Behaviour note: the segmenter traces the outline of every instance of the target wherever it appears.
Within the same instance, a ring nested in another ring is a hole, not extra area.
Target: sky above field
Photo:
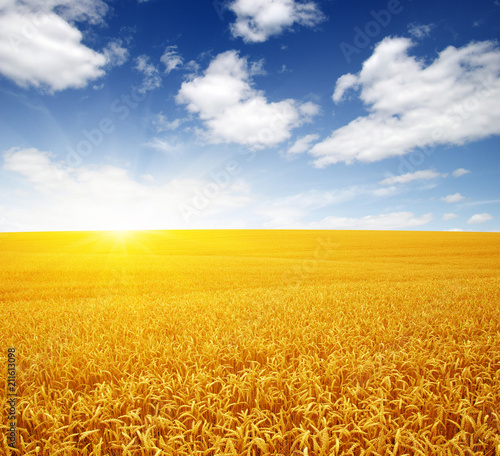
[[[500,43],[500,1],[494,0],[417,1],[413,0],[366,1],[326,0],[126,0],[0,0],[0,231],[223,228],[382,229],[500,231]]]

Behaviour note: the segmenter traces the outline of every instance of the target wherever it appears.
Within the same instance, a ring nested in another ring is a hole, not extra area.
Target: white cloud
[[[300,104],[298,107],[300,114],[304,116],[304,121],[307,122],[311,122],[313,117],[319,114],[321,110],[320,106],[312,102],[307,102]]]
[[[117,40],[112,41],[103,49],[103,53],[106,59],[108,65],[113,66],[120,66],[124,64],[128,59],[129,53],[127,49],[122,46],[123,43],[122,40],[117,39]]]
[[[442,215],[442,220],[445,221],[451,220],[460,217],[457,214],[453,213],[446,213]]]
[[[379,182],[382,185],[405,184],[417,180],[427,180],[434,179],[440,177],[446,177],[446,174],[441,174],[435,171],[431,170],[424,170],[402,175],[389,177]]]
[[[0,73],[22,87],[31,86],[57,92],[69,88],[84,88],[91,81],[103,76],[105,65],[120,58],[119,53],[123,51],[114,44],[110,44],[101,54],[82,44],[83,34],[76,28],[74,21],[96,24],[101,23],[107,11],[107,5],[100,0],[86,0],[82,1],[72,0],[30,0],[22,3],[17,1],[5,2],[0,6]]]
[[[335,102],[342,101],[347,90],[360,89],[359,97],[369,111],[368,115],[360,117],[333,132],[330,137],[316,144],[309,152],[316,158],[315,166],[322,167],[339,162],[351,163],[355,161],[372,162],[389,157],[404,155],[416,148],[447,144],[459,145],[500,133],[500,50],[495,42],[473,42],[461,48],[449,47],[442,51],[431,64],[426,65],[423,60],[407,54],[413,44],[411,40],[403,38],[387,38],[377,45],[371,57],[363,63],[362,70],[356,75],[347,74],[339,78],[333,96]]]
[[[80,31],[73,27],[60,17],[52,13],[46,15],[45,25],[37,29],[36,39],[21,39],[17,41],[16,35],[26,21],[34,21],[35,15],[23,15],[16,13],[9,13],[0,16],[0,72],[20,86],[46,87],[54,91],[70,88],[81,88],[86,86],[88,82],[104,75],[103,67],[106,62],[106,57],[88,48],[81,43],[82,37]]]
[[[391,230],[418,227],[431,222],[434,218],[431,213],[425,214],[420,217],[415,216],[412,212],[395,212],[379,215],[373,215],[357,218],[331,216],[324,219],[320,222],[311,224],[312,228],[333,229],[352,229],[375,230]]]
[[[155,180],[154,176],[153,176],[150,174],[144,174],[139,176],[141,177],[141,178],[149,182],[154,182]]]
[[[391,230],[411,228],[422,226],[431,222],[434,218],[431,212],[418,217],[413,212],[395,212],[377,215],[372,215],[361,217],[348,217],[328,216],[317,222],[295,223],[294,229],[329,229],[352,230]],[[281,218],[275,218],[266,225],[270,228],[290,228],[291,221],[285,217]]]
[[[182,152],[182,144],[178,143],[165,139],[162,139],[155,137],[152,140],[144,144],[145,147],[153,148],[162,152],[168,155],[176,155]]]
[[[350,73],[346,74],[341,76],[337,81],[336,86],[334,92],[332,96],[333,101],[336,103],[340,102],[343,98],[346,91],[350,89],[357,88],[359,84],[359,77]]]
[[[249,75],[252,76],[262,76],[267,74],[266,70],[264,68],[265,61],[263,58],[258,61],[251,62],[249,69]]]
[[[470,218],[467,222],[469,224],[478,224],[486,222],[493,219],[493,218],[490,214],[486,213],[482,213],[480,214],[476,214],[471,217]]]
[[[496,199],[494,200],[485,200],[473,201],[465,203],[464,202],[465,205],[470,207],[480,205],[498,204],[500,203],[500,199]]]
[[[264,42],[271,36],[278,35],[290,28],[295,24],[312,27],[324,20],[324,16],[314,2],[307,2],[292,0],[234,0],[229,4],[228,8],[236,14],[236,22],[230,26],[233,37],[242,37],[245,42]]]
[[[389,187],[379,188],[372,191],[373,196],[384,197],[394,195],[398,193],[400,191],[397,186],[391,186]]]
[[[289,157],[293,157],[297,155],[301,154],[307,151],[311,146],[311,144],[319,139],[319,135],[315,134],[309,134],[297,139],[295,143],[286,151],[285,156]]]
[[[452,174],[455,177],[459,177],[466,174],[470,173],[470,171],[463,168],[459,168],[459,169],[454,170]]]
[[[220,219],[220,214],[229,208],[243,208],[251,201],[250,188],[240,179],[235,179],[225,187],[219,186],[218,191],[214,196],[213,181],[193,178],[172,180],[167,182],[161,182],[148,175],[140,176],[145,183],[134,181],[126,169],[105,165],[71,168],[55,160],[53,154],[35,149],[24,149],[14,148],[4,153],[4,170],[15,173],[33,188],[35,196],[30,200],[25,199],[15,207],[3,207],[0,231],[37,230],[150,229],[188,228],[193,226],[183,215],[181,207],[190,207],[197,212],[198,219],[202,222],[211,223]],[[203,194],[209,194],[205,204],[202,200]]]
[[[52,165],[51,160],[54,154],[39,151],[33,148],[27,149],[22,149],[14,148],[4,153],[4,164],[3,169],[17,173],[27,178],[29,182],[42,192],[46,193],[54,190],[61,181],[65,181],[67,177],[62,167],[56,164]]]
[[[158,70],[153,64],[149,62],[149,57],[145,55],[140,55],[142,56],[137,57],[135,61],[136,62],[135,69],[139,71],[144,75],[143,79],[139,92],[145,92],[154,90],[160,87],[162,83],[162,79]]]
[[[169,130],[176,130],[181,124],[188,119],[175,119],[170,122],[167,118],[161,111],[151,123],[155,126],[158,133],[163,132]]]
[[[206,135],[208,141],[215,143],[224,142],[241,144],[257,148],[273,146],[289,138],[291,130],[309,121],[319,110],[318,106],[310,102],[302,104],[295,100],[289,99],[277,102],[268,102],[262,91],[253,88],[249,66],[246,58],[240,58],[236,51],[227,51],[214,58],[202,76],[195,76],[183,83],[176,99],[178,103],[187,105],[187,110],[198,115],[207,128]]]
[[[435,25],[431,24],[426,25],[412,23],[408,25],[408,30],[410,34],[411,35],[415,38],[420,39],[418,38],[423,38],[429,35],[434,26]]]
[[[92,24],[102,24],[104,16],[105,16],[108,10],[107,4],[101,0],[27,0],[24,3],[33,9],[40,11],[39,7],[52,10],[56,9],[59,15],[69,21],[88,22]]]
[[[352,186],[330,190],[319,190],[313,189],[290,196],[275,198],[267,202],[263,208],[256,210],[256,213],[265,217],[268,221],[264,225],[269,228],[294,228],[296,229],[321,228],[305,220],[315,211],[322,210],[330,206],[336,206],[356,199],[362,196],[365,200],[367,197],[376,198],[385,197],[393,194],[398,190],[394,187],[384,188],[377,188],[361,186]]]
[[[165,66],[165,73],[169,74],[173,70],[177,69],[183,65],[183,60],[182,56],[178,53],[176,44],[173,46],[168,46],[165,50],[160,60]]]
[[[0,10],[8,12],[14,10],[24,13],[34,13],[38,15],[38,21],[33,22],[32,25],[37,26],[42,21],[45,14],[51,12],[55,12],[64,19],[70,22],[87,22],[91,24],[102,24],[105,16],[108,10],[107,4],[102,0],[4,0],[0,4]]]
[[[199,72],[200,68],[200,66],[196,61],[192,60],[185,64],[185,69],[192,72],[193,73],[197,74]]]
[[[459,193],[454,193],[456,194],[451,194],[441,198],[441,200],[446,202],[447,203],[454,203],[459,202],[465,199],[466,198]]]
[[[366,189],[356,186],[344,188],[325,191],[321,191],[313,189],[305,192],[290,196],[274,199],[265,213],[273,214],[277,210],[296,211],[306,215],[309,211],[318,209],[337,204],[351,200],[360,195],[368,193]]]

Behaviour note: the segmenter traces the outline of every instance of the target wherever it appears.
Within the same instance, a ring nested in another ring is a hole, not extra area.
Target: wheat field
[[[385,232],[353,231],[233,231],[180,231],[24,233],[0,233],[0,341],[2,361],[6,367],[8,347],[16,347],[17,431],[16,449],[8,448],[6,389],[2,387],[1,454],[59,456],[262,455],[500,455],[500,234],[492,233]]]

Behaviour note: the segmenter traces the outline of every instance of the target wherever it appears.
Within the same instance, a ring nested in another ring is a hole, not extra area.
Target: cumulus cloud
[[[456,203],[464,200],[466,198],[459,193],[454,193],[456,194],[451,194],[441,198],[441,200],[446,202],[447,203]]]
[[[446,177],[446,174],[442,174],[432,170],[424,170],[402,175],[389,177],[379,182],[382,185],[405,184],[417,180],[427,180],[434,179],[440,177]]]
[[[292,99],[269,103],[262,91],[256,90],[253,86],[251,70],[246,58],[239,57],[237,51],[228,51],[215,57],[201,76],[193,76],[183,83],[176,99],[178,103],[186,105],[189,112],[198,115],[206,127],[206,137],[210,142],[217,143],[224,142],[241,144],[256,148],[273,146],[289,139],[292,129],[310,121],[319,111],[319,107],[313,103],[301,103]]]
[[[442,145],[459,145],[500,133],[500,50],[496,42],[474,42],[460,48],[451,46],[442,51],[432,63],[426,65],[423,60],[408,54],[414,43],[409,39],[388,37],[377,45],[371,57],[363,63],[362,69],[357,75],[347,74],[339,77],[333,96],[335,103],[343,100],[348,91],[359,90],[359,98],[365,105],[369,113],[334,131],[330,137],[316,144],[309,152],[316,158],[314,166],[321,167],[340,162],[351,163],[355,161],[372,162],[409,153],[415,148]]]
[[[469,224],[478,224],[486,222],[493,219],[493,218],[490,214],[486,213],[482,213],[480,214],[476,214],[469,218],[470,219],[466,222]]]
[[[318,7],[314,2],[309,2],[297,0],[234,0],[228,5],[228,9],[232,11],[236,16],[236,21],[231,26],[231,32],[234,37],[241,37],[244,41],[253,43],[266,41],[271,36],[279,35],[284,31],[291,28],[296,24],[309,27],[313,27],[325,19]]]
[[[139,91],[144,93],[145,92],[154,90],[160,87],[162,83],[162,80],[159,71],[150,61],[149,57],[145,55],[141,55],[135,59],[135,69],[142,73],[144,75],[142,83]]]
[[[460,217],[457,214],[453,213],[446,213],[442,215],[442,220],[445,221],[451,220]]]
[[[459,169],[454,170],[452,174],[455,177],[459,177],[466,174],[470,173],[470,171],[463,168],[459,168]]]
[[[194,208],[200,220],[209,221],[228,208],[242,208],[251,201],[250,188],[240,179],[235,179],[224,186],[219,186],[217,196],[211,195],[201,208],[200,199],[213,181],[198,178],[174,179],[167,182],[160,182],[147,174],[141,176],[141,183],[134,180],[126,169],[105,165],[71,168],[56,160],[54,154],[33,148],[27,149],[13,148],[3,154],[3,169],[16,174],[37,193],[43,195],[42,199],[35,198],[32,203],[25,200],[22,205],[15,208],[2,208],[4,219],[0,224],[0,231],[35,230],[149,229],[192,227],[191,223],[183,215],[182,208]]]
[[[107,11],[107,6],[102,0],[31,0],[24,2],[12,1],[3,3],[0,7],[0,73],[22,87],[31,86],[46,89],[53,92],[71,88],[85,88],[89,82],[101,77],[105,74],[104,67],[108,64],[119,64],[125,57],[126,51],[116,43],[111,43],[100,53],[82,44],[83,35],[74,22],[84,22],[92,24],[101,23]]]
[[[357,88],[359,84],[359,77],[350,73],[346,74],[341,76],[337,81],[335,89],[332,98],[335,103],[341,102],[347,90],[354,88]]]
[[[303,153],[310,149],[312,143],[319,139],[319,135],[315,134],[310,134],[302,137],[296,140],[294,144],[286,151],[284,155],[289,158],[291,158]]]
[[[165,73],[169,74],[173,70],[177,69],[183,65],[183,60],[182,56],[178,53],[176,44],[173,46],[168,46],[165,50],[160,60],[165,66]]]
[[[45,193],[55,190],[60,181],[65,181],[66,175],[62,167],[58,165],[52,165],[51,161],[54,155],[48,152],[41,152],[34,148],[24,149],[13,148],[3,154],[4,162],[3,169],[17,173],[23,176],[39,190]]]

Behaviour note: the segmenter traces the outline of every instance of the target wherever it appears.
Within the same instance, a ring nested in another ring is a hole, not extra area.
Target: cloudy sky
[[[500,2],[496,0],[414,1],[278,0],[113,0],[0,0],[0,231],[205,228],[380,229],[500,231],[500,217]]]

